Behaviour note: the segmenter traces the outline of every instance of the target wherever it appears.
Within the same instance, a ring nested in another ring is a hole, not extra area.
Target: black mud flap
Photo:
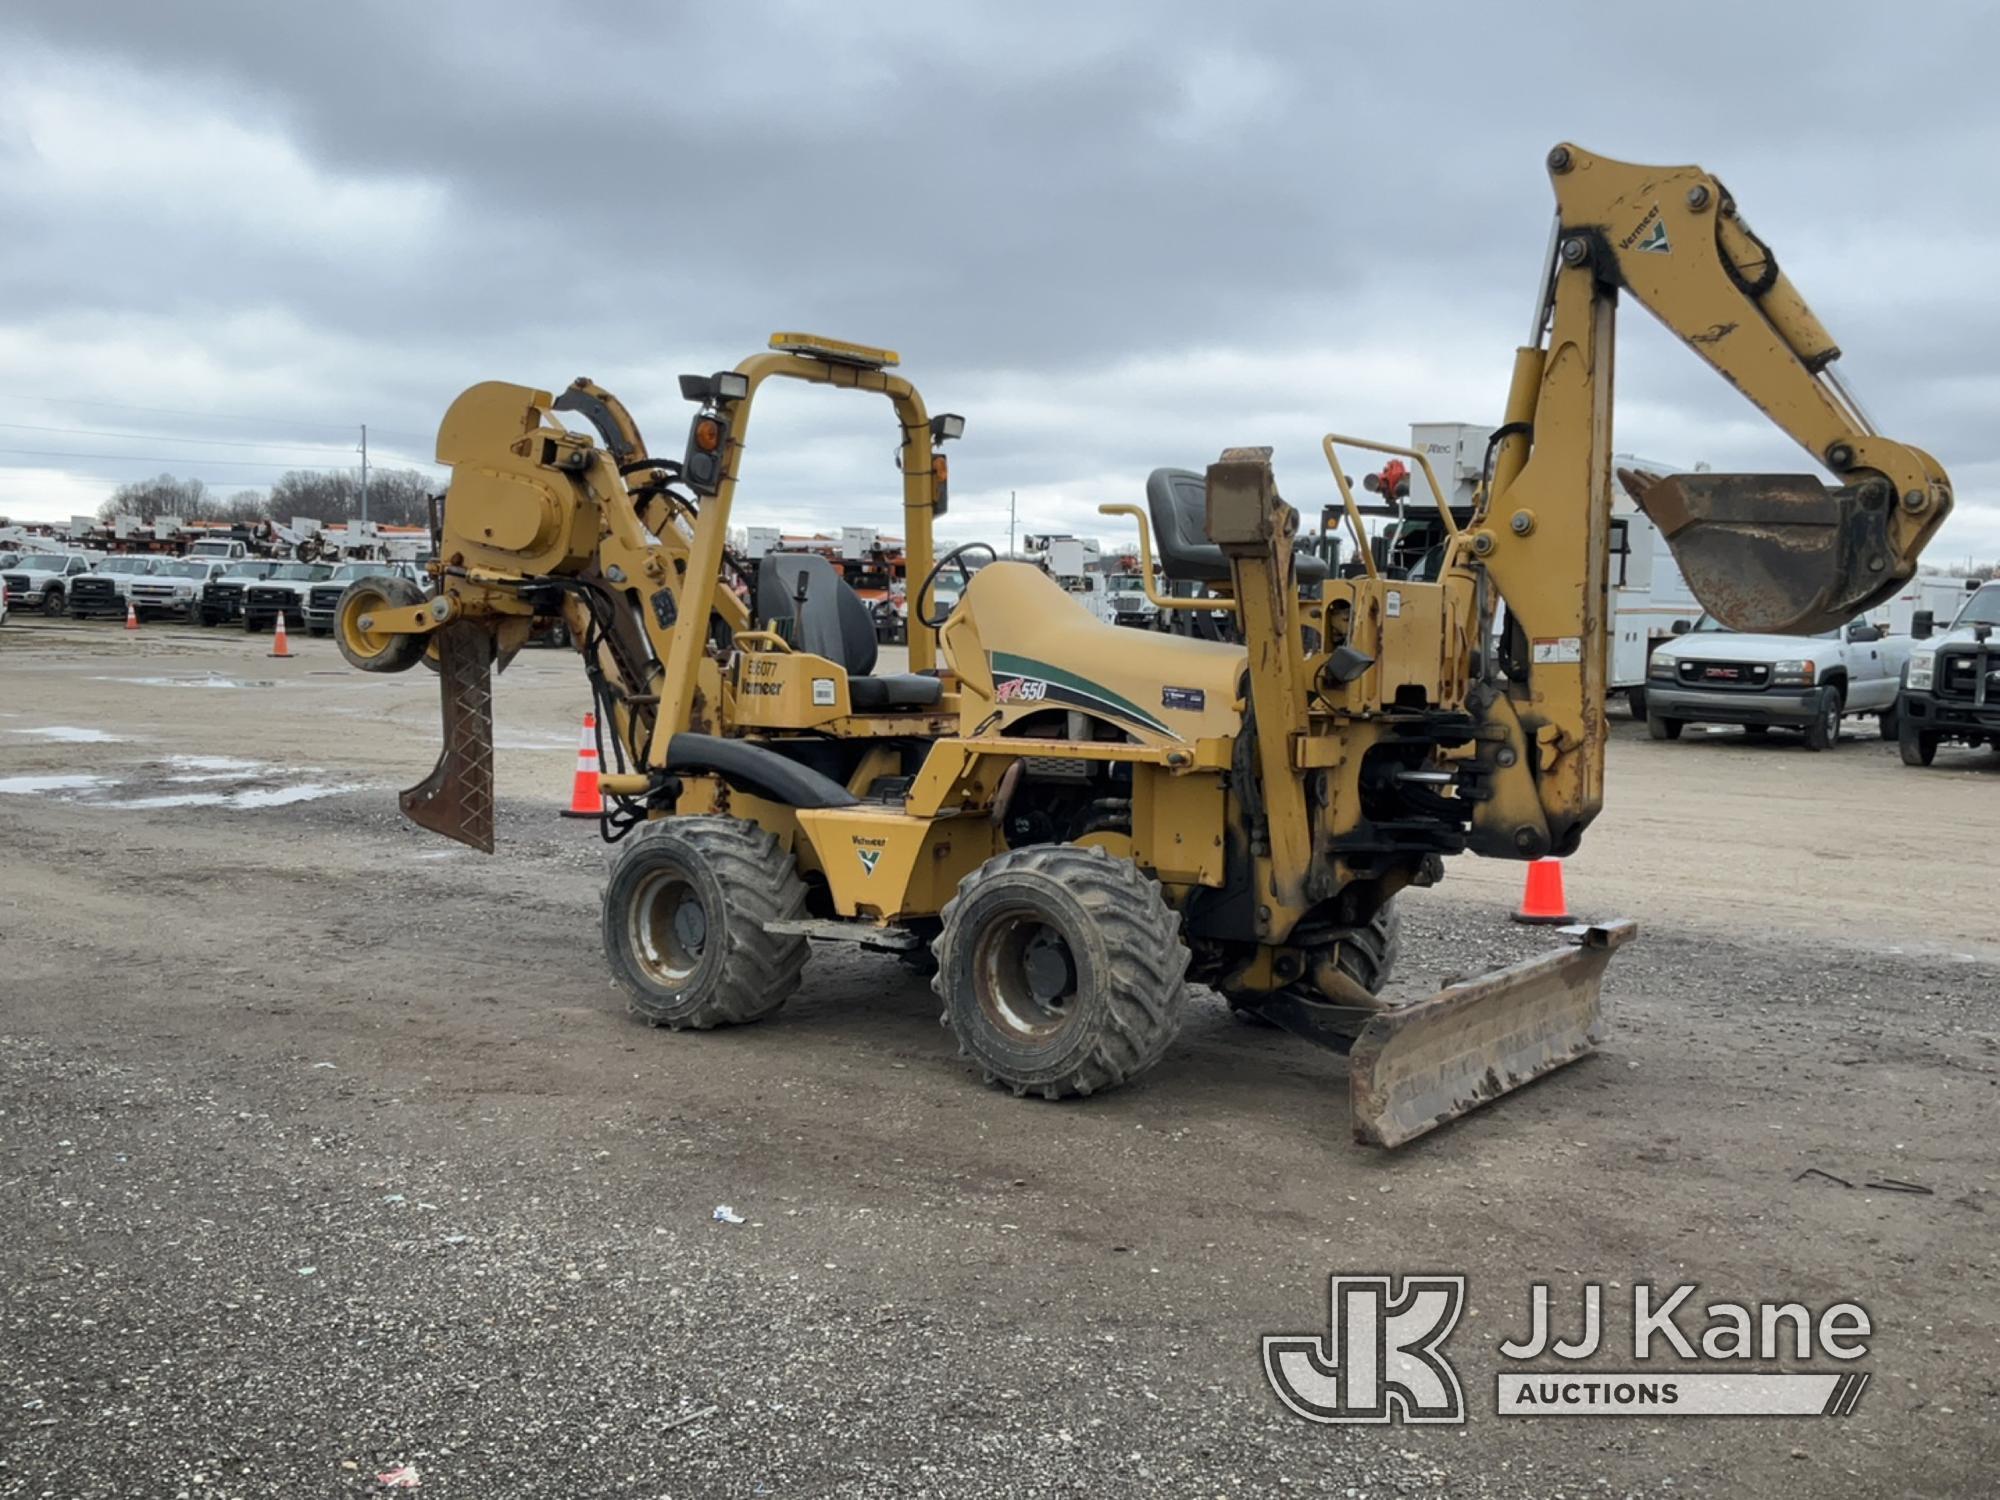
[[[1612,953],[1636,934],[1636,922],[1618,920],[1582,929],[1576,947],[1551,952],[1444,989],[1420,1002],[1375,1014],[1354,1041],[1349,1054],[1351,1120],[1354,1137],[1364,1144],[1394,1148],[1588,1054],[1602,1037],[1601,980]]]
[[[1897,592],[1910,570],[1898,566],[1891,534],[1895,497],[1888,482],[1875,478],[1851,487],[1829,488],[1810,475],[1752,475],[1692,473],[1664,476],[1621,468],[1617,478],[1667,539],[1683,577],[1702,606],[1722,625],[1747,633],[1812,634],[1836,627]]]
[[[405,815],[420,826],[487,853],[493,852],[495,819],[492,720],[492,674],[495,638],[484,626],[460,619],[436,630],[444,744],[435,768],[422,782],[400,794],[400,807]]]

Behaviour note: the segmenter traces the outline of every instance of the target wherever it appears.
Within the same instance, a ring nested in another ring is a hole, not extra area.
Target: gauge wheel
[[[769,932],[766,924],[803,918],[807,896],[793,859],[768,832],[752,823],[721,817],[675,817],[653,822],[631,839],[614,868],[603,899],[603,940],[614,975],[627,993],[632,1011],[654,1026],[696,1030],[757,1021],[778,1009],[798,989],[809,946],[805,936]]]
[[[933,989],[962,1050],[989,1082],[1051,1100],[1100,1092],[1135,1078],[1156,1063],[1179,1031],[1185,1004],[1184,978],[1189,961],[1176,914],[1167,905],[1156,882],[1131,863],[1093,847],[1049,843],[1012,850],[990,860],[964,879],[944,910]]]
[[[423,592],[411,581],[390,576],[360,579],[347,587],[335,608],[333,630],[343,657],[358,670],[379,673],[401,672],[415,666],[431,643],[428,634],[395,633],[371,629],[365,622],[375,611],[403,608],[423,603]]]

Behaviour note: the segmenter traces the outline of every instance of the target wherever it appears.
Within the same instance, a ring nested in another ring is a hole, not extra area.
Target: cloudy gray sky
[[[1885,431],[1934,451],[1952,472],[1961,504],[1932,559],[2000,556],[2000,299],[1993,286],[2000,23],[1976,7],[1827,4],[1061,5],[157,5],[16,5],[0,27],[0,513],[53,519],[93,508],[117,481],[171,469],[226,489],[265,485],[285,466],[346,464],[363,421],[378,463],[424,461],[440,413],[464,385],[493,377],[554,388],[585,373],[625,395],[660,451],[676,451],[686,416],[672,377],[731,364],[783,327],[895,346],[932,406],[969,418],[954,464],[953,535],[1004,537],[1009,490],[1032,528],[1110,533],[1094,505],[1136,496],[1150,467],[1203,464],[1227,443],[1273,444],[1286,494],[1310,514],[1333,493],[1316,444],[1329,428],[1401,438],[1412,420],[1496,421],[1513,345],[1524,335],[1551,203],[1541,158],[1558,139],[1635,161],[1701,163],[1723,178],[1847,351],[1842,367]],[[899,521],[889,409],[850,395],[786,387],[759,401],[736,521],[800,526]],[[1798,470],[1796,450],[1634,307],[1621,326],[1617,446],[1671,462]]]

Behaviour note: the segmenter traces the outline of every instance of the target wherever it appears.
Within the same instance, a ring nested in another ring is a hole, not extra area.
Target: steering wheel
[[[940,573],[946,566],[955,564],[961,579],[961,591],[970,584],[972,571],[964,562],[965,553],[983,551],[990,561],[998,561],[994,547],[984,543],[972,542],[956,547],[937,560],[925,577],[914,600],[917,617],[924,626],[933,629],[941,628],[952,612],[947,608],[935,618],[923,605]]]

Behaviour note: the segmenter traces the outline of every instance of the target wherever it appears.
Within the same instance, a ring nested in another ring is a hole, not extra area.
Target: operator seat
[[[827,559],[815,553],[769,553],[759,562],[756,613],[759,622],[768,621],[799,650],[840,664],[848,673],[849,701],[855,710],[934,706],[941,700],[942,684],[939,678],[914,674],[871,676],[879,653],[872,617],[866,604],[838,574]]]
[[[1228,561],[1220,546],[1207,538],[1205,476],[1193,471],[1160,467],[1150,474],[1145,488],[1154,542],[1165,578],[1175,582],[1228,583],[1231,577]],[[1319,583],[1328,575],[1325,561],[1311,552],[1299,550],[1295,552],[1296,579],[1301,584]]]

